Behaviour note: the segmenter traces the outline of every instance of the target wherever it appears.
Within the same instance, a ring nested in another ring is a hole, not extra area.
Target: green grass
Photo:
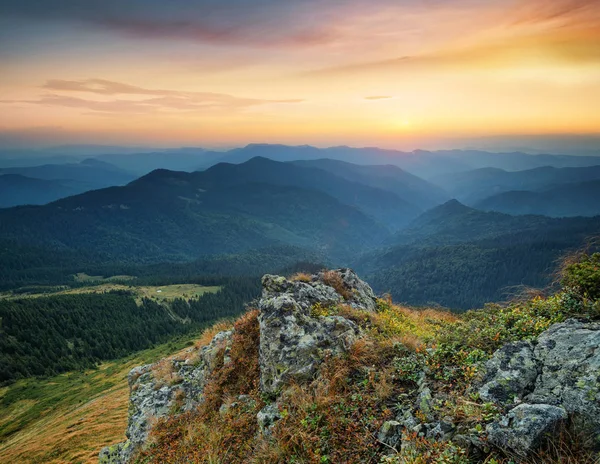
[[[182,298],[188,300],[199,297],[206,293],[217,293],[222,288],[219,286],[205,286],[194,284],[180,284],[160,286],[145,286],[127,285],[120,283],[113,283],[109,280],[105,279],[104,283],[76,288],[50,288],[46,291],[34,290],[28,293],[14,292],[8,292],[0,293],[0,299],[4,298],[9,299],[32,298],[37,298],[57,295],[91,293],[103,293],[111,291],[129,291],[136,295],[136,303],[141,304],[142,298],[150,298],[162,302],[169,302],[178,298]],[[109,279],[115,279],[122,276],[116,276]],[[99,281],[92,281],[96,283]]]

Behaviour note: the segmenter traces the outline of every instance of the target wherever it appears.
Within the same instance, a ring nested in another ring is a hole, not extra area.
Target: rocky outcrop
[[[176,412],[181,412],[190,410],[201,402],[204,386],[215,365],[217,354],[222,351],[226,353],[231,342],[233,331],[225,331],[216,335],[208,346],[202,347],[198,353],[185,353],[191,355],[186,359],[167,359],[155,364],[133,368],[128,376],[130,392],[128,424],[126,432],[127,441],[104,448],[100,453],[99,460],[100,464],[116,464],[128,462],[131,455],[145,444],[152,425],[155,420]]]
[[[355,273],[347,268],[336,271],[329,271],[312,276],[309,281],[294,281],[277,276],[267,275],[263,277],[263,294],[259,302],[260,352],[261,389],[268,394],[276,394],[285,383],[292,381],[304,381],[311,378],[326,355],[337,355],[346,351],[359,336],[359,329],[356,324],[340,316],[315,316],[313,309],[317,303],[320,307],[346,303],[356,308],[372,311],[376,308],[376,299],[371,288],[357,277]],[[332,285],[340,287],[336,290]]]
[[[260,346],[259,356],[261,389],[269,396],[276,395],[286,382],[307,380],[313,377],[326,355],[337,355],[346,351],[359,336],[359,329],[356,324],[340,316],[318,315],[314,308],[330,308],[340,304],[347,304],[355,308],[373,312],[377,307],[377,300],[371,288],[350,269],[341,269],[304,277],[304,281],[288,279],[280,276],[267,275],[262,278],[263,293],[257,304],[259,310]],[[145,445],[152,425],[156,419],[180,412],[191,410],[202,402],[204,387],[215,366],[218,353],[223,353],[225,364],[228,360],[227,353],[231,344],[233,331],[218,333],[211,342],[193,357],[188,353],[187,359],[164,360],[159,363],[135,368],[129,375],[130,395],[129,416],[126,442],[104,448],[100,454],[100,463],[125,464],[134,453]],[[275,403],[270,403],[257,414],[257,421],[261,434],[268,435],[275,422],[282,417]],[[220,413],[225,415],[247,404],[249,399],[243,395],[235,401],[221,406]]]
[[[592,447],[600,448],[600,324],[567,319],[564,323],[555,324],[540,335],[535,343],[521,342],[510,344],[497,351],[486,365],[487,374],[479,391],[481,398],[495,403],[508,410],[508,414],[488,426],[491,442],[513,453],[525,455],[539,444],[538,438],[570,415],[576,431],[590,438]]]

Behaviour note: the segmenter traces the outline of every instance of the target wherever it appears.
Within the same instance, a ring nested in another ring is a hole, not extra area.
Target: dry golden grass
[[[0,390],[0,463],[97,463],[99,450],[103,447],[125,439],[124,433],[127,425],[129,390],[127,383],[127,376],[132,367],[154,361],[181,349],[186,341],[180,341],[175,347],[166,345],[142,352],[125,360],[105,363],[97,370],[80,373],[67,373],[48,379],[26,379]]]
[[[311,282],[312,278],[310,274],[302,272],[299,272],[291,276],[289,280],[294,281],[304,282],[306,283]]]
[[[341,277],[337,272],[332,270],[328,270],[323,273],[322,279],[325,284],[335,289],[337,293],[341,295],[345,300],[349,300],[352,296],[350,291],[345,285]]]

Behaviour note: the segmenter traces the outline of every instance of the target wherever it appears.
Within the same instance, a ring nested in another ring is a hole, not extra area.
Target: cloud
[[[95,2],[76,0],[64,0],[51,4],[37,0],[7,0],[0,2],[0,16],[28,21],[48,21],[66,23],[83,23],[105,31],[143,39],[182,40],[220,45],[236,44],[244,46],[273,47],[318,45],[332,41],[334,37],[332,25],[327,23],[328,11],[340,10],[337,0],[291,0],[283,2],[276,0],[229,0],[225,1],[211,0],[188,0],[176,3],[159,0],[106,0]]]
[[[46,82],[41,88],[48,90],[70,93],[85,93],[106,96],[118,97],[129,96],[148,96],[153,98],[137,99],[116,98],[109,100],[98,100],[54,93],[43,95],[37,99],[29,100],[0,100],[2,104],[21,103],[36,105],[86,109],[93,112],[109,114],[141,114],[175,112],[237,111],[260,105],[273,104],[285,104],[302,103],[304,99],[262,99],[238,97],[227,94],[204,92],[195,92],[161,89],[150,89],[119,82],[101,79],[91,79],[75,81],[54,79]]]
[[[363,98],[366,100],[377,100],[390,99],[393,97],[391,96],[368,96]]]

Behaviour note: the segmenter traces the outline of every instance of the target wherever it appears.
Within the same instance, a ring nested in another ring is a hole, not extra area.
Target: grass
[[[140,305],[143,298],[148,298],[156,300],[160,302],[169,302],[179,298],[183,298],[187,300],[199,297],[206,293],[217,293],[222,288],[219,286],[205,286],[194,284],[180,284],[160,286],[142,286],[128,285],[106,281],[106,283],[76,288],[66,288],[48,292],[17,293],[7,292],[0,294],[0,299],[4,298],[9,299],[36,298],[69,294],[98,293],[103,293],[113,291],[128,291],[133,293],[136,297],[136,302]]]
[[[126,377],[130,369],[136,366],[152,362],[177,352],[192,344],[196,333],[116,361],[104,363],[96,370],[69,373],[46,379],[25,379],[0,389],[0,462],[27,463],[96,463],[98,454],[102,447],[125,439],[124,434],[127,422],[127,412],[129,393]]]
[[[119,275],[107,277],[99,276],[91,276],[85,273],[76,273],[73,277],[76,282],[103,282],[122,281],[135,280],[137,277],[126,275]]]

